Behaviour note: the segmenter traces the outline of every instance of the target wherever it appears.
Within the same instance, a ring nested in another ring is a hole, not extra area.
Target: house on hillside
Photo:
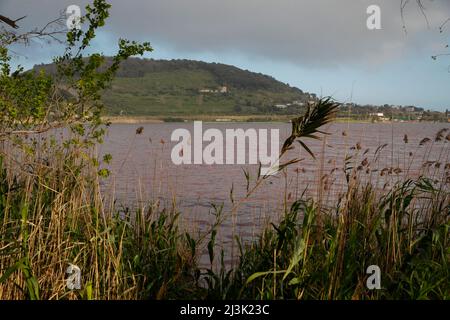
[[[226,86],[222,86],[215,89],[204,88],[199,90],[199,93],[221,93],[223,94],[228,93],[228,87]]]
[[[297,100],[296,100],[292,102],[293,105],[302,106],[306,105],[305,104],[304,102]]]
[[[373,120],[378,121],[389,121],[389,118],[384,116],[384,113],[380,112],[375,112],[377,113],[369,113],[369,116],[373,118]]]

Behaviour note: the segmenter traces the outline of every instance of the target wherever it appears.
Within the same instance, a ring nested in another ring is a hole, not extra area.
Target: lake
[[[286,172],[269,177],[248,199],[243,200],[233,219],[229,219],[222,225],[221,241],[228,244],[236,232],[245,239],[251,239],[267,221],[277,219],[284,209],[305,191],[304,198],[313,197],[325,205],[333,205],[346,188],[344,166],[356,168],[363,179],[371,180],[380,190],[406,177],[417,177],[426,170],[428,175],[438,177],[440,171],[449,161],[449,143],[445,140],[446,132],[443,141],[435,142],[436,133],[442,128],[450,128],[450,124],[440,123],[335,123],[321,129],[329,133],[322,141],[307,139],[303,140],[316,156],[316,161],[298,144],[283,159],[287,160],[298,157],[305,159],[287,168]],[[101,183],[105,198],[114,198],[119,207],[133,209],[137,206],[147,207],[156,200],[160,207],[177,207],[186,226],[195,230],[205,230],[214,219],[212,204],[223,205],[223,212],[230,211],[234,203],[245,197],[247,186],[244,170],[248,170],[254,182],[259,165],[208,165],[204,164],[176,165],[171,161],[171,150],[178,142],[171,142],[171,135],[174,130],[184,128],[193,133],[193,123],[153,123],[149,124],[111,124],[103,145],[98,147],[101,154],[110,153],[113,157],[110,167],[111,177]],[[291,123],[215,123],[203,123],[203,132],[212,127],[224,132],[228,129],[279,129],[280,145],[290,135]],[[136,134],[136,129],[143,126],[142,134]],[[419,145],[424,138],[432,140]]]

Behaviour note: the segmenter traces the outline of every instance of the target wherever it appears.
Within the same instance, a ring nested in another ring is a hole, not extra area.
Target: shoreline
[[[197,115],[193,116],[172,116],[174,117],[166,116],[105,116],[101,119],[112,124],[140,124],[163,123],[181,123],[197,121],[222,123],[239,122],[289,122],[293,118],[298,117],[298,115],[275,116],[257,115]],[[357,120],[345,118],[336,118],[333,122],[340,123],[380,123],[391,124],[391,121],[378,121],[374,122],[370,120]],[[396,120],[395,123],[417,123],[421,122],[434,123],[433,121],[412,121]]]

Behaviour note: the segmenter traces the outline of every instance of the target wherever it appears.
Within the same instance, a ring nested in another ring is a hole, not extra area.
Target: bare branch
[[[444,28],[449,21],[450,23],[450,18],[448,18],[439,28],[440,33],[442,33],[444,29]]]
[[[2,36],[0,39],[0,45],[5,46],[15,43],[20,43],[24,45],[29,45],[33,40],[40,39],[46,39],[54,41],[61,43],[64,41],[57,37],[64,34],[68,31],[67,30],[64,23],[64,17],[62,12],[59,17],[49,22],[41,28],[36,28],[30,31],[23,33],[18,33],[14,31],[5,29],[4,27],[0,27],[0,33]],[[19,20],[25,18],[25,17],[18,19]]]
[[[17,29],[20,27],[15,23],[25,18],[27,16],[24,16],[18,19],[14,20],[11,19],[2,15],[0,15],[0,21],[1,21],[9,25],[10,26],[15,29]]]
[[[428,29],[430,26],[428,18],[425,12],[425,8],[422,2],[422,0],[416,0],[418,6],[420,10],[420,11],[424,17],[424,18],[426,21]]]
[[[406,7],[410,2],[410,0],[400,0],[400,10],[402,23],[402,27],[406,35],[407,33],[407,29],[405,20],[404,16],[404,12]],[[415,0],[420,12],[423,16],[426,22],[428,28],[430,28],[430,26],[428,18],[425,11],[427,10],[423,4],[423,0]]]
[[[404,16],[404,10],[406,6],[409,2],[409,0],[401,0],[400,5],[400,11],[402,23],[402,27],[405,33],[406,34],[407,34],[407,30],[405,21]]]

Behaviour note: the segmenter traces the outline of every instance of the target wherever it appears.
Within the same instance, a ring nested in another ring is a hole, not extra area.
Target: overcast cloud
[[[337,64],[358,63],[376,64],[402,57],[406,53],[438,50],[442,43],[442,39],[436,29],[450,16],[450,1],[446,0],[425,1],[430,28],[413,2],[406,8],[405,18],[408,29],[408,37],[403,33],[399,4],[400,0],[268,0],[133,0],[123,1],[111,0],[112,8],[110,21],[106,30],[116,36],[144,39],[171,46],[177,50],[192,52],[238,52],[251,56],[259,56],[275,60],[282,60],[309,66],[320,65],[324,67]],[[86,1],[70,0],[59,1],[55,0],[34,1],[30,0],[1,0],[0,13],[12,17],[29,16],[21,25],[25,28],[42,25],[70,4],[85,6]],[[370,30],[366,29],[367,7],[372,4],[378,4],[382,11],[382,30]]]

